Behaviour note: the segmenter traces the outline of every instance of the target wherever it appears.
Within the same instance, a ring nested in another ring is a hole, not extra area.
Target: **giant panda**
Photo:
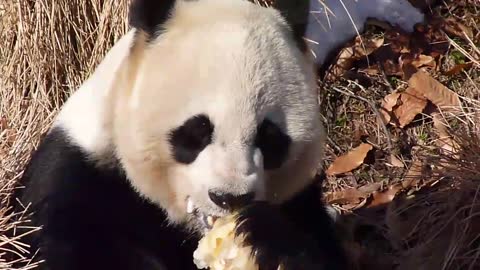
[[[333,222],[321,199],[321,191],[314,175],[322,157],[325,133],[320,121],[313,64],[303,37],[305,33],[308,1],[279,1],[272,7],[263,7],[244,0],[132,0],[130,11],[131,29],[114,45],[94,72],[65,103],[25,169],[16,197],[21,203],[14,206],[17,212],[25,208],[31,213],[29,225],[42,228],[22,238],[37,261],[41,261],[39,270],[121,270],[196,269],[191,257],[200,237],[211,228],[211,220],[238,211],[238,232],[247,235],[246,243],[252,247],[252,255],[260,269],[275,269],[280,262],[287,269],[348,269],[347,257],[336,235]]]

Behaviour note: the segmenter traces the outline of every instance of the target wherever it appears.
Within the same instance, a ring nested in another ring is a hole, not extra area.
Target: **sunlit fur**
[[[94,74],[66,103],[56,123],[67,126],[74,140],[95,156],[117,154],[134,186],[143,195],[166,209],[172,221],[182,221],[186,216],[185,196],[191,196],[197,206],[219,215],[224,213],[208,199],[207,190],[216,187],[221,188],[231,181],[236,183],[228,188],[242,190],[253,184],[259,198],[267,198],[272,201],[282,202],[309,183],[321,157],[324,136],[319,117],[312,64],[297,48],[289,35],[287,25],[276,10],[259,7],[245,1],[204,0],[178,3],[171,19],[166,24],[167,31],[147,45],[145,35],[130,32],[117,43]],[[193,164],[186,166],[173,161],[166,137],[169,131],[179,125],[189,117],[199,113],[207,113],[215,125],[215,136],[213,144],[207,147]],[[255,163],[252,142],[257,127],[265,117],[283,128],[293,141],[287,160],[280,169],[264,172],[260,165]],[[245,174],[253,170],[256,176],[248,180]]]

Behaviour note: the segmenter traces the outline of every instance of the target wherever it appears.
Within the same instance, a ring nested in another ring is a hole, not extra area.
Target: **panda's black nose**
[[[232,210],[240,208],[248,204],[253,201],[255,193],[253,192],[242,194],[238,194],[224,193],[217,191],[210,190],[208,193],[210,198],[215,204],[224,209],[228,210]]]

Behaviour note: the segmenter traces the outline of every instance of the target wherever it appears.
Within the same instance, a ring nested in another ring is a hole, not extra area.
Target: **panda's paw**
[[[297,230],[291,222],[287,220],[278,207],[262,202],[258,202],[242,210],[238,215],[236,231],[236,235],[243,235],[245,240],[245,244],[251,246],[254,258],[258,265],[260,270],[277,270],[280,264],[285,270],[296,269],[323,269],[318,263],[320,255],[313,240]]]

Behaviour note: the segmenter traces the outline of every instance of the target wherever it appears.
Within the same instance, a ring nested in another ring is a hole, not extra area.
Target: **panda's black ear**
[[[170,13],[174,7],[176,0],[131,0],[130,8],[129,13],[129,22],[131,26],[137,29],[144,31],[150,38],[154,38],[161,31],[161,27],[163,23],[169,19]]]
[[[288,23],[293,31],[294,37],[302,51],[306,51],[306,44],[304,38],[307,26],[310,6],[310,0],[274,0],[273,7],[277,9],[281,13]],[[317,1],[319,0],[312,0]]]

